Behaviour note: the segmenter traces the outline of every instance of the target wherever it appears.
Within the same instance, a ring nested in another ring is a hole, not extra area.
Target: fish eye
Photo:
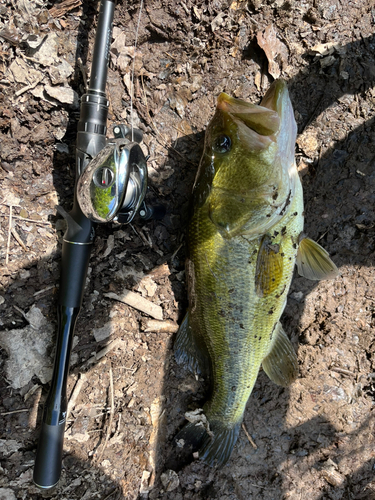
[[[218,153],[225,153],[229,151],[231,147],[231,140],[228,136],[224,135],[219,135],[214,141],[213,146],[213,150]]]

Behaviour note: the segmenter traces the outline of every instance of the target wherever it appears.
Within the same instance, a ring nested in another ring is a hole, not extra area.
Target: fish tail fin
[[[203,424],[189,423],[185,425],[175,438],[175,442],[180,449],[180,455],[183,454],[186,462],[186,456],[191,454],[195,451],[199,450],[199,458],[208,465],[212,466],[221,467],[229,460],[240,431],[241,421],[230,428],[219,422],[215,422],[209,427],[213,430],[208,430]]]
[[[222,423],[214,422],[210,425],[212,430],[210,433],[206,432],[204,438],[202,446],[199,451],[199,458],[205,463],[211,466],[219,467],[224,466],[229,459],[231,455],[239,434],[241,426],[241,421],[231,427],[224,426]]]

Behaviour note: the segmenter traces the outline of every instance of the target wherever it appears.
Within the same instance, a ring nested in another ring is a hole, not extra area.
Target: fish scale
[[[184,427],[176,438],[179,442],[199,444],[199,456],[209,465],[224,465],[229,458],[238,436],[245,408],[257,378],[260,366],[275,383],[285,387],[297,377],[298,367],[296,354],[279,321],[286,304],[286,300],[296,262],[299,273],[311,279],[331,278],[337,275],[337,269],[323,248],[303,235],[303,192],[294,159],[296,124],[286,85],[282,80],[274,81],[259,107],[221,93],[218,99],[217,110],[206,131],[204,151],[193,190],[193,209],[188,229],[188,249],[187,272],[189,299],[189,310],[179,329],[175,344],[175,358],[195,371],[208,373],[211,384],[210,396],[203,408],[210,428],[191,422]]]

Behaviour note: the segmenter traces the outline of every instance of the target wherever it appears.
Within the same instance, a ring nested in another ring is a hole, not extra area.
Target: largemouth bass
[[[188,229],[188,250],[187,271],[189,302],[189,310],[179,329],[175,345],[175,358],[197,372],[209,372],[212,393],[203,408],[210,429],[191,423],[187,424],[177,437],[190,441],[201,441],[200,458],[209,465],[223,465],[229,459],[238,436],[246,404],[252,391],[261,366],[271,380],[282,386],[288,386],[298,375],[298,363],[294,349],[279,321],[285,306],[295,264],[300,274],[310,279],[327,279],[337,275],[337,268],[322,247],[303,235],[304,213],[302,188],[295,163],[294,154],[297,129],[286,83],[280,80],[273,83],[259,106],[222,94],[218,98],[217,109],[206,131],[204,150],[193,189],[193,210]]]

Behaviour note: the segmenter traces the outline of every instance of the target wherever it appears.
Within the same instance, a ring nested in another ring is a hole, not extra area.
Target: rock
[[[176,472],[172,470],[168,470],[162,474],[160,478],[163,485],[166,491],[169,492],[175,490],[179,485],[179,478]]]
[[[5,363],[5,372],[11,386],[15,389],[19,389],[28,384],[35,374],[43,384],[50,382],[52,375],[52,359],[47,355],[52,345],[52,337],[54,329],[51,324],[47,322],[40,309],[36,307],[32,307],[26,315],[26,317],[30,324],[23,329],[5,330],[0,332],[0,345],[7,351],[9,358]]]
[[[0,488],[0,500],[17,500],[14,491],[9,488]]]
[[[79,105],[79,100],[78,95],[72,88],[68,87],[57,87],[46,85],[44,87],[45,92],[51,97],[62,103],[70,104],[74,109],[78,109]]]

